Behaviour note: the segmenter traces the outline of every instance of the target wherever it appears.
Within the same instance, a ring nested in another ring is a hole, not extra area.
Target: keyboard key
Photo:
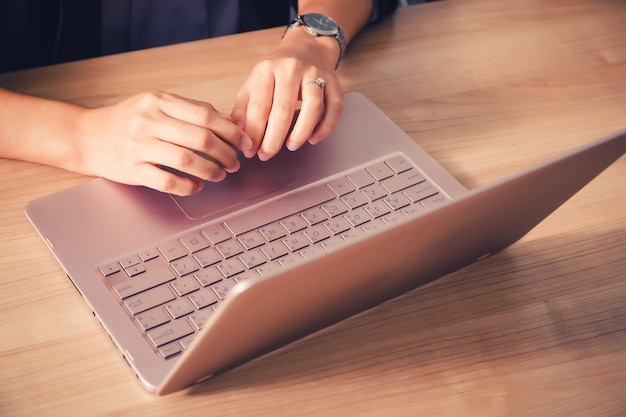
[[[120,265],[124,268],[127,268],[136,265],[140,263],[140,259],[136,256],[133,256],[126,258],[119,261]]]
[[[304,261],[304,258],[302,257],[298,254],[291,254],[289,255],[279,259],[278,262],[284,269],[296,266]]]
[[[121,271],[121,267],[119,263],[120,262],[114,262],[103,266],[99,268],[100,271],[103,276],[107,277]]]
[[[361,192],[367,197],[369,201],[375,201],[384,197],[388,195],[387,191],[379,184],[375,184],[362,188]]]
[[[329,251],[338,249],[346,244],[346,240],[339,238],[334,238],[327,240],[323,241],[320,245],[325,251]]]
[[[328,185],[333,192],[338,196],[342,196],[346,194],[355,190],[355,186],[345,177],[340,178],[336,179],[329,182]]]
[[[366,234],[365,230],[361,228],[353,228],[355,229],[351,229],[345,233],[344,233],[340,236],[346,241],[351,241],[356,240],[360,238]]]
[[[258,278],[259,276],[258,272],[257,272],[253,270],[249,271],[245,271],[244,273],[238,275],[233,278],[237,284],[251,279]]]
[[[172,242],[165,243],[157,247],[165,259],[169,262],[171,262],[184,256],[187,255],[187,252],[181,245],[178,241],[170,241]]]
[[[408,218],[400,212],[391,212],[391,213],[383,217],[382,218],[383,222],[388,225],[395,225],[403,222],[407,220]]]
[[[305,221],[310,226],[318,224],[326,220],[328,216],[320,207],[316,207],[306,211],[301,214],[302,217]]]
[[[345,196],[341,199],[349,208],[353,210],[364,205],[368,203],[369,201],[366,196],[359,192],[354,192]]]
[[[371,175],[365,170],[360,170],[347,176],[347,178],[359,189],[375,183],[375,181]]]
[[[198,264],[189,256],[185,256],[175,261],[170,264],[176,273],[181,277],[190,274],[199,270]]]
[[[381,221],[383,220],[377,220],[365,224],[359,229],[363,230],[366,233],[374,233],[384,229],[386,225]]]
[[[144,250],[138,254],[139,258],[144,262],[146,262],[155,259],[159,257],[159,253],[157,249],[155,248],[150,248],[152,249],[148,249]]]
[[[143,292],[139,294],[129,297],[124,300],[124,304],[132,315],[137,314],[173,300],[176,298],[168,286],[160,286]]]
[[[305,259],[310,259],[321,255],[325,253],[322,247],[318,245],[312,245],[300,251],[299,254]]]
[[[193,232],[193,233],[186,235],[181,238],[181,241],[185,247],[190,253],[194,253],[200,250],[208,248],[209,244],[200,232]]]
[[[391,209],[395,211],[408,206],[412,203],[410,201],[407,197],[400,193],[397,193],[387,197],[383,200]]]
[[[147,332],[148,337],[155,347],[160,347],[181,338],[189,335],[194,332],[193,327],[184,320],[178,320],[158,327]]]
[[[407,196],[412,202],[417,202],[432,196],[438,194],[438,190],[428,182],[424,182],[420,184],[412,187],[404,191],[403,190],[403,194]]]
[[[239,256],[239,259],[247,269],[252,269],[265,263],[267,260],[263,254],[258,248],[253,250],[245,253]]]
[[[231,235],[222,224],[216,224],[203,229],[202,231],[212,244],[215,245],[223,242],[231,238]]]
[[[226,297],[228,293],[236,284],[236,282],[232,280],[224,280],[212,286],[211,287],[211,288],[219,298],[220,300],[224,300]]]
[[[426,179],[419,171],[415,170],[411,170],[398,175],[388,179],[381,182],[381,185],[392,194],[417,184],[423,183]]]
[[[220,263],[216,267],[221,273],[225,278],[229,278],[242,272],[246,269],[238,258],[233,258]]]
[[[227,259],[240,254],[244,252],[244,248],[242,246],[238,241],[234,240],[230,240],[219,244],[216,247],[217,250],[224,259]]]
[[[375,180],[380,181],[393,176],[394,172],[383,162],[381,162],[366,168],[367,172],[369,172]]]
[[[282,240],[283,244],[287,247],[290,252],[298,251],[304,248],[309,245],[309,242],[301,232],[296,233]]]
[[[274,261],[275,262],[269,262],[264,264],[257,268],[256,267],[256,271],[260,277],[265,277],[276,274],[277,273],[282,272],[283,268],[282,267],[278,262]]]
[[[268,260],[274,260],[286,255],[288,251],[287,247],[281,242],[280,241],[276,242],[273,242],[261,248],[261,250]]]
[[[209,308],[196,312],[189,316],[189,320],[194,326],[198,330],[202,330],[202,329],[210,317],[214,314],[214,310],[212,308]],[[184,341],[188,346],[190,342],[185,337]]]
[[[346,231],[352,227],[345,218],[338,218],[336,219],[332,219],[324,223],[324,225],[329,231],[333,235],[337,235]]]
[[[386,165],[388,166],[397,174],[413,169],[413,167],[409,161],[405,157],[401,155],[396,156],[391,158],[385,161]]]
[[[204,287],[209,286],[223,279],[223,275],[214,267],[209,268],[196,273],[193,275],[200,284]]]
[[[124,299],[131,296],[164,283],[174,280],[175,276],[172,270],[168,267],[158,267],[145,272],[139,276],[114,285],[112,288],[121,299]]]
[[[257,231],[253,231],[238,237],[239,242],[243,245],[245,250],[249,250],[260,246],[266,243],[265,238]]]
[[[146,267],[142,264],[138,264],[124,269],[128,277],[134,277],[146,271]]]
[[[364,207],[365,211],[373,218],[378,218],[391,212],[391,210],[387,204],[383,201],[376,201]]]
[[[435,207],[440,205],[448,201],[447,197],[441,194],[437,194],[430,197],[420,201],[420,204],[426,208],[427,209]]]
[[[207,267],[215,264],[223,260],[222,256],[218,253],[216,249],[211,247],[200,251],[194,254],[194,258],[203,269]]]
[[[323,204],[321,207],[328,216],[332,218],[338,216],[347,212],[348,208],[344,203],[338,200],[333,200],[333,201]]]
[[[294,233],[302,230],[306,228],[307,226],[306,222],[298,215],[293,215],[284,220],[280,222],[281,226],[285,228],[288,233]]]
[[[171,358],[173,356],[180,353],[182,350],[181,346],[177,343],[170,343],[170,344],[163,346],[158,349],[160,355],[165,359]]]
[[[189,297],[189,299],[195,307],[195,308],[199,310],[203,308],[207,307],[218,302],[218,300],[214,292],[209,289],[210,288],[205,288],[193,293]]]
[[[363,208],[356,209],[350,212],[343,216],[353,227],[356,227],[364,224],[370,221],[372,219]]]
[[[143,330],[148,330],[168,322],[171,320],[169,315],[164,311],[162,307],[157,307],[159,308],[152,309],[139,314],[135,316],[135,320],[139,323]]]
[[[165,308],[170,315],[173,319],[177,319],[191,313],[195,310],[192,304],[185,298],[179,298],[165,304]]]
[[[190,346],[194,339],[196,334],[194,332],[194,334],[187,336],[179,340],[178,342],[182,347],[184,350],[189,349]],[[190,316],[190,321],[192,321],[191,318]]]
[[[172,288],[174,289],[178,296],[183,296],[188,294],[200,288],[200,285],[196,279],[192,276],[186,276],[188,277],[183,277],[176,280],[171,284]]]
[[[414,204],[402,209],[401,212],[406,216],[410,218],[415,217],[422,214],[426,211],[426,207],[423,206],[419,204]]]
[[[278,239],[282,238],[286,236],[286,232],[284,228],[278,223],[274,223],[260,229],[259,230],[260,233],[266,241],[271,242]]]
[[[319,225],[306,230],[303,233],[308,240],[312,243],[317,243],[330,237],[330,233],[323,225]]]

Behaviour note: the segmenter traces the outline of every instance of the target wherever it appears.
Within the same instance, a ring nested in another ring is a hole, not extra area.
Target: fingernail
[[[288,140],[286,144],[287,149],[290,151],[294,151],[298,150],[300,146],[296,143],[296,142]]]
[[[246,135],[245,134],[242,138],[240,145],[242,151],[247,151],[252,149],[254,144],[252,140]]]
[[[233,168],[226,170],[230,173],[233,173],[238,171],[239,170],[241,165],[239,161],[237,159],[236,163]]]
[[[204,182],[202,181],[195,181],[191,191],[191,194],[195,194],[202,190],[204,186]]]

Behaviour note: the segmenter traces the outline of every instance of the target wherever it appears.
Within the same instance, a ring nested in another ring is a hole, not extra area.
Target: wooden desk
[[[16,161],[0,160],[1,219],[0,224],[0,416],[15,416],[332,415],[387,416],[617,416],[626,414],[626,158],[621,159],[517,244],[487,260],[361,314],[189,390],[163,398],[145,394],[22,213],[29,200],[84,182],[87,178],[56,169]],[[626,126],[626,9],[622,0],[573,0],[554,2],[535,0],[447,0],[403,9],[381,25],[366,30],[351,47],[339,71],[345,90],[359,90],[369,97],[470,189]],[[0,76],[0,85],[24,92],[95,106],[116,101],[130,94],[149,89],[163,89],[207,100],[226,112],[252,65],[275,45],[282,28],[257,33],[227,37]]]

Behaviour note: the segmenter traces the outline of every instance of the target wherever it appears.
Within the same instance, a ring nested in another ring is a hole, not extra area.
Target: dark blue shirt
[[[297,4],[295,0],[0,0],[0,72],[4,72],[105,55],[193,40],[286,25],[294,14]],[[398,0],[377,0],[374,17],[381,17],[395,10]]]

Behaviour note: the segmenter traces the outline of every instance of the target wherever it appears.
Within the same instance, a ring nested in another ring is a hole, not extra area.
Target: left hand
[[[338,52],[336,41],[329,37],[314,37],[302,28],[290,30],[273,53],[255,66],[236,98],[232,113],[235,123],[244,130],[254,143],[253,149],[244,152],[245,157],[253,157],[256,153],[261,160],[268,160],[279,152],[284,143],[290,151],[298,150],[306,141],[315,144],[326,138],[335,128],[343,108],[343,97],[339,80],[336,75],[335,68]],[[300,100],[300,111],[294,126],[290,128]],[[310,81],[316,81],[320,76],[324,81],[322,86]]]

